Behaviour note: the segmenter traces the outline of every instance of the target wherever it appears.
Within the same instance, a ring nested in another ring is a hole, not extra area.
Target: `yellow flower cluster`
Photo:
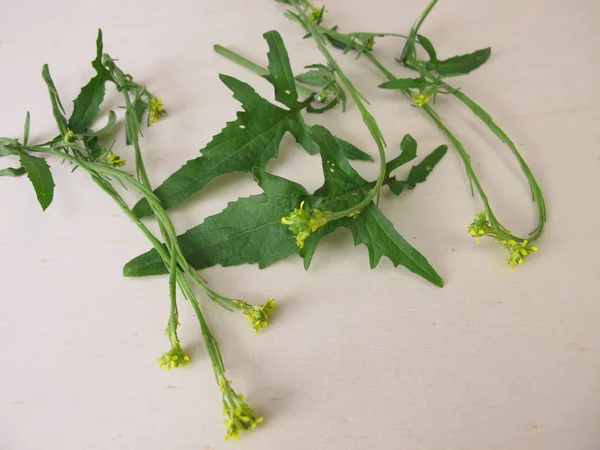
[[[262,306],[254,306],[242,301],[236,301],[236,303],[242,307],[242,312],[251,323],[255,333],[259,333],[260,329],[266,327],[269,319],[272,315],[276,305],[275,301],[271,298],[266,301]]]
[[[515,268],[517,264],[524,264],[524,258],[530,254],[535,252],[539,249],[535,246],[529,245],[527,240],[523,240],[522,242],[518,242],[512,239],[506,240],[499,241],[501,247],[505,249],[508,253],[508,263],[511,269]]]
[[[157,360],[159,363],[159,367],[163,367],[167,370],[179,367],[182,367],[190,363],[190,359],[183,351],[178,340],[174,340],[173,346],[169,351],[165,353],[159,358]]]
[[[307,13],[308,16],[311,21],[318,25],[322,23],[325,10],[324,11],[324,7],[310,7],[308,12]]]
[[[411,92],[411,96],[413,100],[418,107],[422,107],[423,106],[429,102],[429,96],[422,92],[417,93]]]
[[[223,393],[223,413],[226,418],[225,423],[227,430],[225,440],[231,439],[238,440],[240,431],[250,431],[263,421],[263,417],[257,417],[249,404],[245,402],[243,394],[236,394],[228,382],[223,376],[219,376],[219,385],[220,389]]]
[[[162,100],[159,98],[151,96],[149,100],[149,119],[150,123],[156,123],[163,115],[167,113],[162,104]]]
[[[471,236],[476,237],[477,243],[480,243],[480,238],[490,233],[493,229],[486,215],[487,214],[483,212],[475,215],[475,219],[469,226],[467,231]]]
[[[112,152],[108,152],[105,157],[109,166],[114,167],[121,167],[125,165],[126,164],[126,160],[125,159],[121,159],[120,156],[119,156]]]
[[[282,218],[281,223],[288,226],[295,236],[297,247],[304,248],[304,242],[312,232],[316,231],[327,223],[327,217],[331,212],[324,212],[316,208],[309,212],[304,209],[305,202],[303,200],[300,204],[300,208],[296,208],[290,215]]]
[[[529,244],[528,240],[519,241],[511,238],[507,239],[501,238],[510,234],[506,229],[499,229],[490,223],[485,212],[477,213],[473,222],[469,225],[467,230],[470,235],[476,238],[478,244],[482,236],[490,235],[499,245],[508,252],[508,263],[512,270],[518,264],[523,264],[525,257],[537,251],[537,247]]]

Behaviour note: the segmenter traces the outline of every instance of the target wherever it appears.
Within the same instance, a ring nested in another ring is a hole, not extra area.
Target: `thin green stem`
[[[343,211],[331,213],[326,220],[331,221],[340,219],[361,210],[365,207],[376,197],[380,190],[384,181],[386,168],[385,141],[379,128],[374,118],[369,112],[364,105],[359,92],[345,74],[341,68],[328,50],[319,27],[314,23],[310,19],[303,8],[298,4],[297,0],[291,0],[290,3],[296,10],[306,29],[310,32],[316,43],[319,49],[342,82],[362,115],[363,120],[375,142],[379,151],[380,163],[380,172],[375,186],[368,196],[352,208]]]
[[[261,76],[265,76],[269,74],[269,70],[266,68],[259,65],[240,55],[232,50],[217,44],[213,47],[215,52],[251,71]],[[308,98],[314,95],[314,94],[311,90],[306,88],[296,81],[296,87],[299,97],[304,98]]]
[[[422,109],[428,117],[432,120],[451,142],[459,154],[465,168],[468,178],[477,191],[482,200],[485,211],[491,224],[500,230],[507,230],[498,220],[493,212],[488,198],[472,167],[470,157],[459,140],[454,135],[442,121],[439,116],[430,105],[423,105]],[[513,239],[520,242],[525,240],[534,241],[542,234],[545,218],[545,205],[542,193],[534,178],[525,162],[516,149],[514,148],[517,158],[531,185],[534,197],[538,205],[538,211],[539,221],[538,225],[528,238],[522,238],[514,235],[506,231],[506,233],[500,232],[498,237],[504,239]],[[393,80],[397,79],[394,75],[379,62],[377,58],[368,52],[367,57],[389,80]],[[508,144],[508,142],[512,143],[506,134],[498,128],[502,134],[497,136]],[[401,89],[402,93],[410,98],[410,92],[406,89]],[[445,85],[448,89],[453,89],[450,85]],[[484,122],[489,126],[489,122]],[[473,101],[471,106],[475,105]]]
[[[406,59],[411,56],[415,53],[415,44],[417,35],[420,28],[422,24],[433,8],[438,0],[431,0],[423,11],[418,17],[410,31],[407,41],[404,47],[401,55],[399,59],[400,62],[404,63]]]

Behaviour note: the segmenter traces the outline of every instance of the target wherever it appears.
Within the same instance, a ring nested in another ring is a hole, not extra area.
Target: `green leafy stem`
[[[237,438],[240,431],[254,428],[262,419],[256,416],[243,397],[235,392],[225,377],[225,369],[218,344],[208,325],[190,282],[199,287],[210,299],[228,310],[240,312],[250,320],[256,333],[266,325],[275,305],[272,298],[258,308],[241,300],[224,297],[210,289],[188,261],[182,252],[174,225],[152,189],[145,169],[139,139],[142,133],[141,117],[148,110],[148,125],[166,113],[160,101],[120,69],[109,55],[102,53],[102,35],[99,30],[96,59],[91,63],[98,73],[81,91],[74,103],[73,113],[68,120],[47,65],[43,66],[42,75],[48,89],[53,113],[59,132],[57,137],[48,142],[36,145],[29,145],[30,116],[27,112],[22,142],[9,138],[0,138],[0,156],[17,156],[22,167],[5,169],[0,174],[4,176],[19,176],[26,173],[30,179],[42,208],[46,209],[53,200],[54,184],[49,165],[40,156],[55,156],[88,173],[95,184],[113,199],[127,217],[138,227],[151,243],[169,274],[170,313],[166,331],[172,348],[159,358],[160,366],[168,369],[187,365],[190,360],[181,347],[177,332],[179,321],[177,301],[177,286],[195,311],[218,385],[223,394],[223,406],[228,429],[226,437]],[[118,168],[126,163],[109,148],[101,146],[98,139],[116,123],[116,114],[110,110],[108,125],[99,131],[93,131],[90,126],[97,118],[105,93],[105,83],[112,80],[123,96],[125,105],[126,142],[134,147],[136,177]],[[158,222],[165,245],[146,227],[115,188],[113,182],[130,186],[145,198]]]
[[[547,215],[543,193],[532,172],[513,142],[503,130],[482,107],[460,90],[453,87],[441,79],[445,76],[454,76],[469,73],[489,59],[490,49],[480,50],[471,54],[457,56],[443,61],[439,61],[430,40],[417,33],[438,0],[431,0],[415,22],[408,36],[392,33],[374,33],[358,32],[345,34],[338,31],[337,27],[327,28],[321,25],[324,12],[320,12],[318,22],[298,19],[301,14],[292,14],[288,11],[287,16],[301,23],[318,44],[323,42],[321,36],[325,36],[332,45],[345,51],[353,50],[358,52],[358,57],[363,55],[390,80],[380,87],[390,89],[398,89],[406,96],[415,100],[417,104],[451,142],[459,154],[472,187],[476,189],[481,198],[489,225],[488,235],[502,241],[532,242],[539,238],[542,234]],[[430,93],[435,100],[436,93],[451,94],[471,110],[510,150],[517,160],[530,185],[533,199],[537,207],[537,227],[525,238],[512,234],[500,222],[493,211],[487,195],[472,166],[469,155],[460,141],[442,121],[433,107],[428,102]],[[420,78],[399,78],[386,68],[373,53],[373,38],[391,36],[407,39],[398,61],[421,74]],[[416,45],[423,47],[431,59],[427,62],[419,61],[416,57]],[[303,0],[301,9],[304,13],[305,20],[307,11],[322,10]],[[293,0],[286,0],[282,2],[294,6],[298,12],[298,4]],[[410,89],[416,88],[422,91],[417,94]]]

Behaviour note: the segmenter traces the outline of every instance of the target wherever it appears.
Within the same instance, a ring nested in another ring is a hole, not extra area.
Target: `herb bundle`
[[[98,187],[107,193],[149,240],[153,249],[129,261],[123,269],[126,276],[168,275],[170,310],[166,331],[171,348],[158,359],[160,366],[170,370],[190,363],[177,335],[179,323],[177,288],[195,311],[218,386],[221,391],[228,438],[237,439],[241,431],[254,429],[262,420],[225,376],[225,368],[217,340],[209,327],[193,287],[199,288],[207,297],[227,310],[242,313],[257,333],[266,326],[276,307],[272,298],[257,307],[243,300],[224,297],[210,289],[197,270],[217,265],[259,264],[260,269],[297,253],[307,269],[322,238],[343,226],[351,231],[355,244],[367,246],[371,268],[375,268],[384,256],[435,285],[443,286],[442,278],[419,251],[408,243],[378,207],[380,191],[385,187],[397,196],[425,181],[449,147],[442,144],[413,166],[405,179],[398,179],[392,172],[417,158],[417,141],[408,133],[401,139],[399,156],[387,160],[387,144],[365,99],[337,63],[329,48],[352,52],[377,67],[387,80],[379,87],[399,91],[428,116],[461,156],[473,192],[477,192],[483,203],[483,210],[468,227],[468,233],[478,240],[487,235],[508,252],[508,264],[513,268],[538,249],[532,244],[542,235],[546,214],[542,190],[512,141],[484,110],[467,95],[446,82],[446,78],[467,74],[488,61],[490,48],[441,60],[431,42],[418,31],[437,0],[431,0],[407,36],[393,33],[342,32],[335,26],[325,27],[325,9],[304,0],[278,0],[292,8],[284,14],[299,24],[320,50],[325,61],[309,65],[305,73],[294,75],[283,40],[275,30],[263,34],[269,49],[265,68],[217,44],[214,50],[263,77],[272,85],[276,104],[262,98],[249,84],[222,74],[220,79],[231,91],[243,109],[201,151],[200,156],[187,162],[153,191],[146,171],[141,147],[142,127],[153,125],[167,113],[160,99],[122,70],[115,59],[103,52],[102,34],[99,30],[93,67],[96,73],[74,101],[72,112],[68,119],[47,65],[42,69],[59,135],[46,143],[29,143],[30,118],[27,112],[22,139],[0,138],[0,155],[16,158],[20,166],[0,170],[0,176],[28,176],[44,211],[53,202],[54,182],[45,157],[57,157],[86,172]],[[438,95],[451,95],[465,105],[510,149],[528,180],[538,212],[538,225],[526,239],[512,234],[498,221],[464,147],[433,109]],[[179,236],[166,210],[191,198],[219,176],[234,172],[251,172],[263,193],[234,200],[222,211]],[[350,101],[358,110],[378,152],[379,174],[375,180],[366,180],[353,169],[350,160],[373,161],[373,157],[319,125],[307,125],[302,114],[322,114],[340,105],[344,111]],[[320,154],[324,184],[312,194],[299,184],[265,171],[268,161],[276,157],[284,135],[289,132],[308,154]],[[126,144],[134,149],[133,175],[123,169],[127,162],[114,152],[114,142],[107,142],[109,132],[118,125],[117,114],[109,110],[107,123],[99,130],[93,127],[100,117],[107,83],[114,83],[123,101]],[[414,78],[398,78],[375,57],[375,40],[386,36],[405,40],[396,62],[416,72]],[[116,189],[119,184],[135,190],[143,198],[131,208]],[[152,233],[141,219],[152,216],[158,223],[159,235]],[[428,57],[420,60],[421,48]]]

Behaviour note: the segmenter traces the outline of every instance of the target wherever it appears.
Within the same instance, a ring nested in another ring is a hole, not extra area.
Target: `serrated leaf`
[[[391,80],[380,85],[379,84],[379,88],[386,89],[409,89],[411,88],[423,90],[431,84],[424,78],[398,78],[400,79]]]
[[[54,186],[53,178],[48,165],[44,159],[32,156],[25,153],[20,153],[20,161],[22,166],[25,170],[33,186],[40,204],[43,210],[46,210],[53,200]]]
[[[400,146],[401,150],[401,154],[395,158],[392,159],[386,163],[386,178],[389,177],[390,173],[394,170],[412,160],[417,157],[417,142],[410,134],[406,134],[401,142]]]
[[[243,111],[237,113],[237,119],[230,123],[201,150],[202,156],[189,161],[166,180],[154,191],[164,208],[169,208],[182,202],[201,190],[216,177],[230,172],[249,172],[255,167],[264,168],[271,158],[277,157],[280,144],[285,132],[290,131],[298,141],[306,133],[304,121],[298,112],[284,109],[269,103],[257,94],[252,87],[234,78],[220,74],[221,81],[234,93],[234,98],[242,103]],[[134,212],[140,217],[151,215],[151,210],[145,200],[139,202],[134,208]],[[317,150],[309,141],[307,151]]]
[[[406,180],[394,180],[388,184],[389,189],[396,195],[399,195],[405,188],[414,189],[416,184],[424,182],[436,166],[446,153],[448,148],[447,145],[440,145],[428,155],[418,164],[412,167]]]
[[[18,177],[24,175],[26,172],[24,168],[23,167],[15,168],[10,168],[0,169],[0,176],[13,177]]]
[[[189,230],[178,238],[185,257],[197,270],[215,265],[230,266],[256,262],[261,269],[280,259],[285,258],[300,251],[286,229],[281,223],[281,218],[298,206],[301,201],[309,195],[302,186],[256,168],[253,173],[259,185],[263,190],[262,194],[240,199],[231,203],[219,214],[209,217],[201,224]],[[128,262],[124,268],[124,276],[147,276],[167,273],[164,263],[156,251],[152,250]]]
[[[105,86],[106,82],[112,79],[108,70],[103,66],[101,61],[103,48],[102,36],[102,32],[99,28],[96,44],[96,57],[92,62],[92,67],[96,70],[96,74],[81,90],[78,96],[74,101],[74,108],[68,123],[69,128],[76,133],[83,133],[90,127],[99,113],[100,107],[105,95]]]
[[[240,199],[229,204],[225,210],[182,235],[180,239],[184,254],[195,268],[199,269],[218,264],[226,266],[248,263],[257,263],[262,267],[295,253],[300,253],[307,268],[321,238],[341,227],[349,228],[354,237],[355,244],[365,244],[369,251],[371,267],[375,267],[383,256],[388,257],[394,265],[402,265],[440,287],[443,281],[424,257],[407,242],[401,236],[373,203],[366,208],[355,218],[346,218],[329,223],[309,236],[300,252],[290,231],[280,223],[282,218],[299,206],[301,201],[306,201],[311,208],[319,207],[327,211],[339,211],[347,209],[364,199],[373,185],[363,179],[349,164],[335,137],[324,128],[316,126],[311,129],[312,139],[320,146],[325,180],[324,185],[311,196],[300,186],[295,183],[269,174],[258,168],[253,171],[264,192],[260,195]],[[153,250],[130,261],[124,268],[125,276],[142,276],[166,273],[164,263]]]
[[[422,35],[418,34],[417,37],[419,42],[428,54],[428,57],[429,55],[431,61],[437,61],[437,55],[435,49],[433,45],[429,39]]]
[[[288,54],[280,34],[275,30],[262,34],[269,46],[268,59],[269,63],[268,66],[269,74],[264,76],[274,87],[276,100],[281,103],[292,109],[298,108],[298,97],[293,73],[290,64]]]
[[[457,76],[469,73],[484,64],[489,58],[491,54],[491,48],[487,48],[478,50],[472,53],[455,56],[445,60],[439,61],[430,61],[425,64],[427,69],[447,77],[452,76]]]
[[[270,159],[277,157],[280,144],[285,133],[290,132],[306,151],[312,154],[319,150],[310,137],[310,127],[306,125],[299,112],[281,108],[270,103],[258,95],[252,87],[234,78],[220,74],[221,81],[234,93],[234,98],[242,103],[243,111],[237,113],[237,119],[230,123],[201,150],[202,156],[189,161],[160,185],[155,191],[164,208],[170,208],[186,200],[201,190],[216,177],[230,172],[249,172],[255,167],[264,168]],[[350,144],[340,140],[340,144],[352,157],[363,160],[371,160],[370,156]],[[146,200],[142,200],[134,206],[134,211],[140,218],[152,214]]]
[[[338,228],[342,226],[350,229],[354,237],[355,245],[362,244],[368,247],[371,268],[375,268],[383,256],[388,257],[395,266],[401,265],[440,287],[444,284],[441,278],[422,255],[407,242],[395,229],[391,223],[373,203],[369,203],[356,217],[340,219],[339,223],[331,222],[326,225],[321,233],[309,236],[305,243],[305,248],[312,237],[309,249],[300,254],[305,258],[311,258],[319,239],[332,231],[329,227]],[[324,185],[316,191],[311,201],[312,206],[324,210],[340,211],[350,208],[352,204],[356,204],[367,196],[372,184],[365,180],[352,168],[327,129],[315,126],[313,130],[313,137],[320,147],[325,181]]]

